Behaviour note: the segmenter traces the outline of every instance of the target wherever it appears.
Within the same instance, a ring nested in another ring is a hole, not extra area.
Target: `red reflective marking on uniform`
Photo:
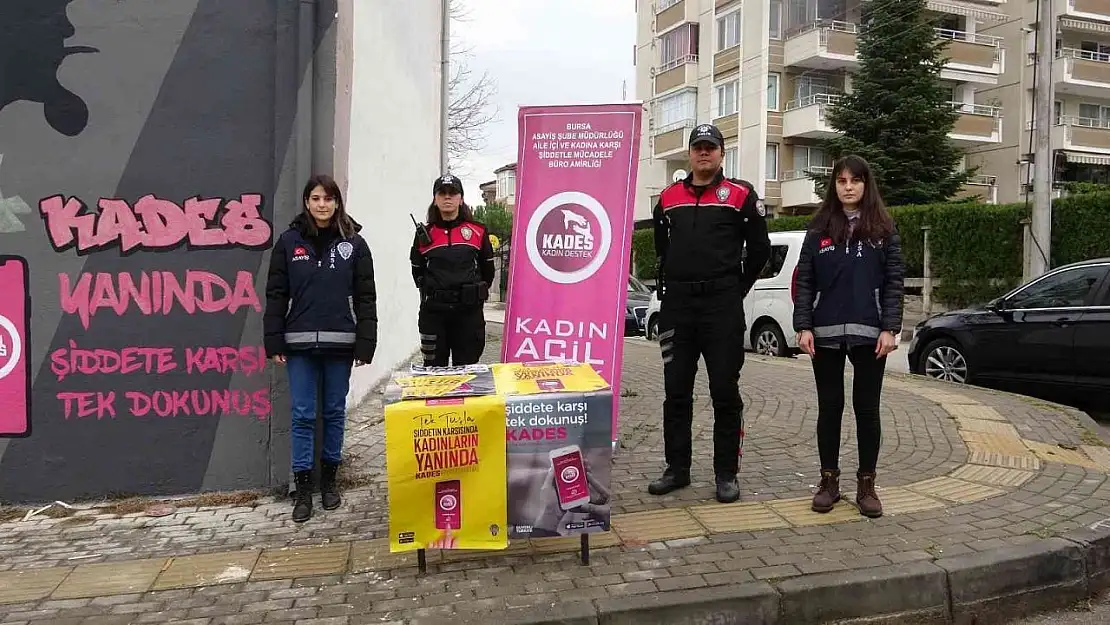
[[[453,245],[463,245],[472,247],[480,250],[486,231],[483,226],[470,222],[463,222],[451,229],[450,238],[448,234],[448,230],[434,225],[427,228],[432,243],[423,245],[418,248],[420,253],[424,254],[433,249]],[[463,236],[462,228],[468,228],[471,232],[469,239]]]
[[[740,210],[751,191],[746,187],[724,179],[719,185],[706,188],[702,193],[700,201],[692,188],[688,187],[682,182],[674,183],[663,191],[660,197],[660,201],[663,211],[686,206],[703,205],[729,206]],[[719,187],[727,187],[730,191],[728,196],[723,202],[718,199],[716,192]]]

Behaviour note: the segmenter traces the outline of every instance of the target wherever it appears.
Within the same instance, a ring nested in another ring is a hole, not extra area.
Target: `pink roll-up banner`
[[[621,368],[638,165],[642,106],[634,104],[574,105],[521,107],[518,114],[519,142],[509,281],[502,351],[503,362],[567,360],[591,364],[612,387],[612,441],[617,441]]]

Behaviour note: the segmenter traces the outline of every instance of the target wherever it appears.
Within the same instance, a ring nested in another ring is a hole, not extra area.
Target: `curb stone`
[[[1001,622],[1068,606],[1110,587],[1110,526],[1093,529],[1084,528],[1056,537],[1030,543],[933,561],[896,564],[839,573],[823,573],[789,578],[773,582],[760,582],[687,590],[665,591],[625,598],[594,600],[594,607],[584,603],[552,613],[545,607],[542,614],[517,613],[514,625],[679,625],[710,624],[749,625],[887,624],[932,625],[982,625]]]

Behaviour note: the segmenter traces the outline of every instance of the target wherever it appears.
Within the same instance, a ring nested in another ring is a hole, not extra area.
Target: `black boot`
[[[719,502],[724,503],[732,503],[738,500],[740,496],[740,491],[737,477],[733,474],[721,473],[716,474],[716,497]]]
[[[322,469],[321,482],[320,486],[322,506],[325,510],[333,510],[338,508],[342,504],[342,499],[336,487],[336,477],[339,466],[338,464],[322,463]]]
[[[293,521],[297,523],[301,523],[310,519],[313,511],[311,471],[294,472],[296,490],[293,496],[294,506],[292,517]]]
[[[676,490],[687,486],[691,483],[689,470],[676,470],[668,467],[660,478],[649,484],[648,490],[651,495],[664,495]]]

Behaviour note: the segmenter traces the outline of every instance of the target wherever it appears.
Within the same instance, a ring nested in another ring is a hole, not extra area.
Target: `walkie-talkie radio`
[[[417,222],[410,212],[410,217],[416,229],[418,240],[421,245],[430,245],[432,241],[431,237],[425,225]]]

